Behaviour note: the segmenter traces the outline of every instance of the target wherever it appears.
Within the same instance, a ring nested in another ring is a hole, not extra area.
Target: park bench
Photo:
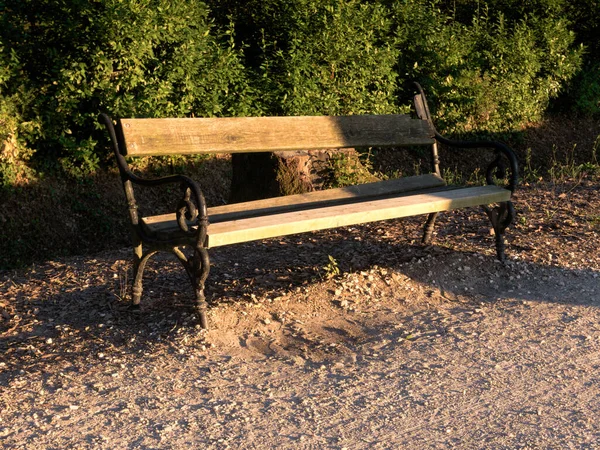
[[[182,263],[194,288],[198,313],[203,329],[207,325],[204,289],[210,266],[208,248],[299,233],[409,216],[427,215],[423,239],[424,244],[430,242],[436,217],[439,212],[468,207],[483,206],[495,231],[497,258],[504,260],[504,232],[515,216],[510,197],[517,184],[518,170],[516,157],[510,148],[498,142],[471,142],[453,141],[440,136],[433,126],[424,93],[416,82],[417,93],[414,98],[416,116],[402,115],[313,116],[284,117],[119,119],[115,122],[103,113],[99,119],[108,129],[127,200],[134,245],[134,270],[132,307],[138,307],[142,293],[142,275],[148,259],[158,251],[172,251]],[[429,146],[431,153],[431,173],[346,187],[207,208],[200,185],[185,175],[175,175],[157,179],[144,179],[131,172],[124,156],[143,156],[295,151],[299,150],[368,147],[398,147],[403,146]],[[438,143],[451,147],[476,148],[493,148],[496,158],[487,168],[485,186],[447,186],[441,176]],[[144,216],[138,212],[133,186],[157,186],[169,183],[181,185],[182,197],[174,213],[154,216]]]

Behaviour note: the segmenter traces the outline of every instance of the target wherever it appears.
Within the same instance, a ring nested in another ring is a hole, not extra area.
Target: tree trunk
[[[330,187],[372,181],[377,180],[360,161],[358,152],[353,149],[333,150],[319,150],[286,152],[232,154],[232,165],[233,171],[231,189],[230,203],[235,203],[279,196],[303,193]]]

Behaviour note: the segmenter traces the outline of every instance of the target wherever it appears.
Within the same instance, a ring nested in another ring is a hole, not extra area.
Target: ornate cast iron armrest
[[[197,242],[202,246],[206,241],[208,221],[206,202],[200,187],[193,179],[183,175],[174,175],[153,179],[146,179],[133,174],[125,158],[121,153],[119,148],[123,147],[122,136],[115,127],[109,116],[101,113],[100,120],[106,127],[110,136],[113,151],[115,155],[129,205],[131,219],[134,226],[138,226],[137,208],[131,183],[148,187],[154,187],[167,184],[179,183],[184,194],[177,207],[177,219],[180,229],[188,235],[197,237]],[[189,230],[188,221],[196,222],[198,226],[198,231]]]
[[[504,178],[506,171],[505,161],[503,157],[507,160],[509,167],[508,185],[507,188],[513,193],[518,183],[518,163],[516,155],[511,148],[499,142],[493,141],[461,141],[448,139],[440,135],[433,124],[425,95],[421,86],[415,82],[414,84],[422,99],[422,103],[423,110],[419,112],[419,107],[417,107],[417,115],[422,119],[428,121],[434,132],[437,141],[446,145],[454,147],[473,148],[493,148],[495,152],[496,156],[495,160],[489,165],[486,171],[486,180],[488,184],[495,184],[493,178],[495,174],[499,178]]]

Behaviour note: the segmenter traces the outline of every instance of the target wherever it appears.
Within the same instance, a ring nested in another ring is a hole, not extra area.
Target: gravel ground
[[[519,218],[508,232],[508,262],[504,266],[494,259],[493,239],[483,212],[472,209],[442,216],[433,247],[419,247],[421,217],[215,249],[209,289],[211,331],[199,330],[190,306],[191,294],[184,275],[174,260],[159,256],[147,271],[142,309],[137,315],[126,311],[127,284],[130,278],[129,249],[47,262],[19,271],[0,272],[0,445],[6,448],[233,448],[332,448],[591,449],[600,447],[600,388],[597,375],[600,362],[600,201],[597,182],[583,181],[571,184],[522,186],[515,200]]]

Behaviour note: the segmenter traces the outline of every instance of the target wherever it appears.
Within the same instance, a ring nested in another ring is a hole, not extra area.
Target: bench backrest
[[[334,148],[425,145],[434,143],[434,133],[427,121],[413,118],[407,115],[357,115],[355,116],[304,116],[282,117],[205,118],[155,119],[120,119],[119,124],[124,140],[125,148],[120,148],[123,154],[135,156],[151,156],[185,154],[220,153],[243,153],[247,152],[303,150]]]

